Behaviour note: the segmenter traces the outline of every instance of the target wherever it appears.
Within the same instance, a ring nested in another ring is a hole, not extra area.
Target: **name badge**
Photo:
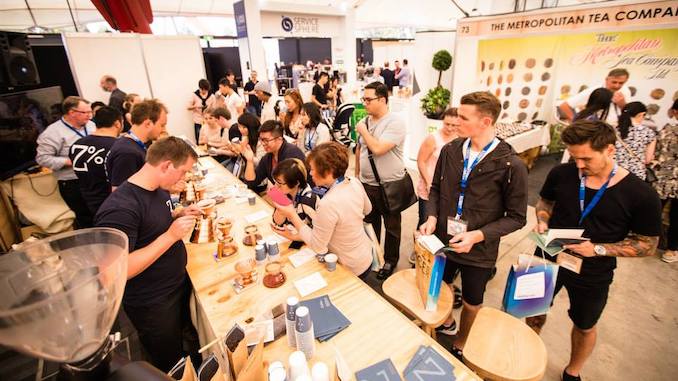
[[[468,227],[468,223],[461,219],[457,219],[451,216],[447,220],[447,233],[453,237],[458,234],[466,232]]]
[[[556,261],[558,265],[575,273],[580,275],[583,259],[567,253],[565,252],[560,252],[557,257]]]

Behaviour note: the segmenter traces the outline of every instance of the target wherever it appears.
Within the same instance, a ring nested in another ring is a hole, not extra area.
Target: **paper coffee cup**
[[[336,266],[338,258],[336,254],[331,253],[326,255],[325,254],[324,259],[326,264],[327,270],[331,272],[332,271],[336,270]]]

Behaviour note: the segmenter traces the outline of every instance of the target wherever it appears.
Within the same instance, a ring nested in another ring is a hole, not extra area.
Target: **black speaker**
[[[22,33],[8,32],[0,32],[0,48],[2,52],[2,58],[4,70],[4,81],[6,86],[18,86],[35,85],[40,84],[40,81],[32,50],[26,35]]]

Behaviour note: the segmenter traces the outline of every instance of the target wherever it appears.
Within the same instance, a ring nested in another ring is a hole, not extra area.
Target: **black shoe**
[[[453,308],[457,309],[461,308],[463,304],[462,299],[462,295],[461,291],[457,286],[453,286],[454,293],[454,297]]]
[[[388,262],[384,264],[384,266],[378,271],[377,278],[379,280],[384,280],[391,276],[394,270],[394,266]]]
[[[463,351],[453,346],[451,348],[451,354],[461,362],[463,363]]]
[[[562,381],[582,381],[581,377],[579,376],[574,376],[567,373],[566,370],[563,370],[562,379]]]
[[[435,331],[440,334],[448,335],[449,336],[453,336],[457,331],[457,326],[456,321],[453,321],[448,327],[444,324],[440,325],[440,326],[435,328]]]

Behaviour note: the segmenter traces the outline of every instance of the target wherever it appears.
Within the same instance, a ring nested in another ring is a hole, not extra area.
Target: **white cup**
[[[330,381],[329,370],[328,366],[325,363],[321,362],[317,362],[312,368],[312,381]]]
[[[291,353],[288,359],[289,369],[289,380],[296,380],[302,376],[310,376],[310,372],[308,366],[306,358],[303,352],[299,351],[294,351],[296,352]]]
[[[329,253],[324,256],[324,258],[326,265],[327,270],[331,272],[336,270],[336,267],[338,258],[336,254]]]

